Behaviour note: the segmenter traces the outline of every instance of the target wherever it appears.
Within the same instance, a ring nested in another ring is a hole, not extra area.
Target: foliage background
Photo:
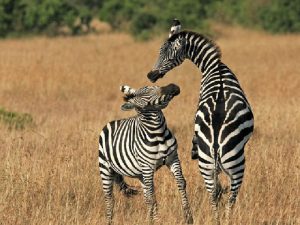
[[[105,224],[105,207],[98,167],[98,140],[101,129],[109,121],[135,115],[135,112],[126,112],[119,110],[123,102],[119,86],[126,84],[136,88],[151,84],[147,79],[146,75],[155,62],[163,37],[144,42],[138,42],[126,33],[104,33],[100,35],[88,35],[77,37],[59,37],[55,38],[41,37],[0,40],[0,103],[5,109],[20,112],[26,112],[33,116],[35,126],[17,130],[7,128],[6,123],[0,123],[0,224],[7,225],[70,225],[88,225]],[[246,165],[245,178],[234,211],[232,225],[300,225],[299,197],[300,193],[300,109],[299,105],[300,69],[299,65],[300,49],[299,35],[273,35],[236,28],[222,26],[216,30],[221,34],[217,41],[222,51],[222,59],[236,74],[253,109],[255,120],[255,131],[245,149]],[[156,84],[161,86],[176,82],[181,87],[181,94],[174,99],[164,111],[169,126],[178,140],[179,154],[187,184],[187,190],[191,204],[196,225],[211,225],[212,217],[208,195],[196,161],[191,161],[190,156],[195,111],[198,100],[201,75],[196,67],[187,60],[179,67],[171,71]],[[155,225],[184,225],[179,195],[174,179],[166,167],[162,167],[155,175],[155,185],[160,219]],[[120,194],[116,186],[115,193],[115,225],[138,225],[146,223],[146,207],[142,194],[129,199]],[[141,186],[136,180],[126,178],[131,185]]]
[[[182,21],[186,28],[191,28],[208,33],[210,32],[209,25],[209,21],[217,21],[232,24],[238,24],[252,28],[265,30],[270,32],[277,33],[300,32],[300,5],[298,0],[218,0],[214,1],[204,0],[188,0],[182,1],[160,0],[146,1],[148,0],[125,0],[123,1],[115,0],[11,0],[0,0],[0,37],[40,34],[55,35],[61,34],[64,28],[68,28],[68,34],[76,35],[95,31],[90,26],[92,19],[97,18],[110,24],[114,30],[122,30],[130,33],[140,39],[148,39],[158,34],[169,26],[171,20],[176,17]]]
[[[246,148],[246,174],[234,211],[233,224],[273,225],[277,224],[300,225],[299,189],[300,183],[300,145],[299,74],[300,40],[298,34],[272,35],[251,29],[261,30],[273,33],[299,33],[299,3],[295,0],[252,0],[182,1],[156,0],[152,1],[80,0],[0,0],[0,64],[0,224],[10,225],[39,224],[105,224],[104,201],[98,170],[98,136],[101,129],[108,121],[133,115],[132,113],[121,112],[122,96],[118,89],[119,85],[127,84],[138,87],[150,84],[145,76],[155,61],[162,38],[154,38],[147,42],[140,42],[123,32],[107,32],[101,27],[99,35],[70,36],[96,32],[92,24],[95,18],[108,22],[114,31],[125,31],[142,40],[168,32],[171,20],[175,17],[181,20],[185,29],[220,34],[217,41],[222,50],[223,60],[236,74],[253,108],[255,119],[255,131]],[[199,93],[199,71],[190,62],[184,62],[182,66],[171,71],[158,85],[164,85],[172,82],[181,86],[181,93],[164,111],[170,128],[177,137],[180,157],[187,182],[187,188],[196,224],[211,224],[211,213],[208,196],[195,161],[190,160],[191,139],[193,132],[193,120]],[[179,195],[174,180],[166,168],[160,168],[155,177],[156,192],[160,219],[157,223],[166,225],[183,224]],[[116,190],[115,224],[144,224],[146,209],[142,194],[128,200]],[[130,184],[138,186],[138,181],[127,179]],[[240,25],[232,27],[225,24]],[[21,39],[10,37],[29,37]]]

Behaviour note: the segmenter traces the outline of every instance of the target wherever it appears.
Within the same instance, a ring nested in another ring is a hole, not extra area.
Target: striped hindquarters
[[[253,115],[245,96],[237,80],[232,72],[223,64],[222,64],[218,70],[206,77],[201,86],[201,92],[202,96],[196,116],[195,125],[195,132],[199,158],[199,165],[200,171],[205,180],[208,191],[212,190],[214,186],[213,176],[223,170],[231,179],[232,184],[231,189],[233,191],[239,188],[242,182],[245,161],[244,156],[244,147],[253,132]]]

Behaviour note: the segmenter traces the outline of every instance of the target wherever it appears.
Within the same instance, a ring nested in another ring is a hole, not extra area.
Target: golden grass
[[[89,36],[73,38],[37,38],[21,40],[0,40],[0,106],[12,111],[27,112],[33,115],[36,126],[22,131],[9,131],[5,126],[0,124],[0,224],[104,224],[104,204],[98,168],[98,135],[102,128],[108,121],[134,114],[120,111],[122,100],[119,85],[127,84],[137,88],[149,84],[146,75],[156,60],[158,49],[163,40],[159,39],[146,43],[138,43],[125,34],[111,34],[107,33],[99,36]],[[253,108],[255,119],[255,133],[246,148],[246,174],[234,212],[234,224],[295,225],[300,223],[300,109],[299,105],[300,93],[300,69],[299,65],[300,51],[300,36],[295,35],[283,36],[271,36],[238,28],[218,27],[218,31],[223,34],[217,41],[223,53],[223,60],[237,75]],[[185,62],[182,66],[172,71],[157,83],[163,85],[172,82],[181,86],[181,95],[175,98],[165,111],[166,118],[170,127],[174,132],[179,142],[179,153],[187,183],[188,192],[194,216],[195,224],[210,224],[211,215],[207,193],[197,167],[197,162],[190,160],[191,141],[193,130],[193,120],[199,93],[200,75],[196,67],[189,62]],[[155,180],[160,219],[156,224],[183,224],[183,218],[180,206],[180,199],[173,179],[165,167],[157,172]],[[146,208],[142,195],[127,200],[115,190],[116,202],[114,224],[144,224]],[[138,185],[138,181],[127,179],[130,184]]]

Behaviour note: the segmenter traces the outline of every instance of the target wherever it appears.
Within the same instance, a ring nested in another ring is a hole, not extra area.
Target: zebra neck
[[[189,59],[199,68],[203,75],[203,78],[217,69],[219,64],[221,60],[221,55],[219,47],[212,41],[204,36],[200,34],[194,33],[189,31],[186,35],[187,42],[186,51],[186,57]]]
[[[144,112],[142,111],[138,112],[138,116],[137,116],[140,122],[142,122],[144,124],[151,124],[152,128],[154,126],[160,127],[165,121],[164,115],[163,114],[161,110],[159,110],[157,111]]]

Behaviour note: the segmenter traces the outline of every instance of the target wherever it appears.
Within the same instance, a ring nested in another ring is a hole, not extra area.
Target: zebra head
[[[180,89],[177,85],[173,84],[168,85],[163,87],[155,86],[146,86],[136,90],[126,85],[119,88],[124,94],[124,99],[125,103],[121,107],[122,110],[127,111],[133,109],[140,111],[160,110],[166,107],[173,97],[178,95],[180,93]]]
[[[174,19],[174,22],[170,30],[169,37],[162,45],[159,52],[159,56],[157,61],[152,70],[147,75],[151,82],[155,82],[158,80],[157,79],[161,78],[169,71],[183,62],[186,56],[186,45],[187,41],[186,41],[185,37],[182,36],[180,32],[181,26],[180,22],[176,19]]]

